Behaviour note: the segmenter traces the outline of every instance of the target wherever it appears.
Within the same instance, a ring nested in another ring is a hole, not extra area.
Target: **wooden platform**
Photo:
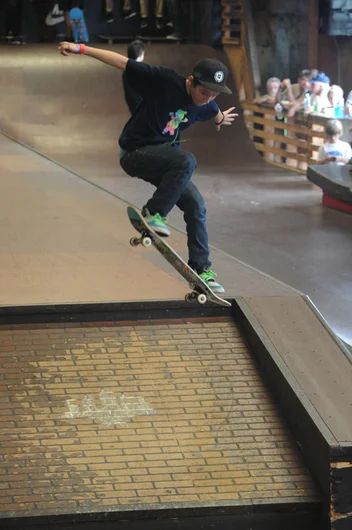
[[[43,396],[40,409],[32,414],[50,414],[47,418],[37,416],[39,421],[49,421],[49,425],[38,423],[37,427],[45,427],[43,433],[54,432],[62,423],[64,409],[49,410],[48,395],[56,396],[55,400],[78,399],[86,389],[99,394],[99,388],[117,387],[126,395],[140,396],[155,410],[156,398],[170,377],[164,375],[173,367],[183,380],[175,383],[178,389],[192,390],[187,379],[189,361],[199,382],[203,364],[217,378],[224,371],[234,377],[232,388],[217,391],[218,398],[223,399],[228,391],[229,406],[226,413],[237,411],[252,418],[250,395],[241,398],[238,377],[250,368],[237,356],[245,353],[235,336],[249,345],[251,352],[283,415],[322,496],[322,504],[303,505],[309,529],[350,529],[351,519],[350,492],[352,451],[352,425],[350,421],[352,364],[347,352],[307,298],[299,296],[254,297],[234,298],[232,313],[227,308],[211,307],[203,308],[187,306],[185,302],[159,302],[106,305],[1,308],[1,317],[4,369],[8,370],[3,397],[8,400],[7,408],[11,409],[13,384],[20,376],[27,385],[44,385],[22,399],[26,404],[29,395]],[[93,447],[86,454],[71,441],[73,453],[65,456],[66,465],[73,465],[81,478],[89,459],[98,471],[108,455]],[[148,371],[140,359],[153,366],[151,377],[157,376],[158,386],[140,387],[132,368],[123,373],[110,365],[131,363],[148,377]],[[232,448],[231,465],[244,457],[243,449],[249,447],[248,462],[258,462],[259,438],[251,440],[244,431],[247,446]],[[28,426],[36,419],[18,408],[19,422],[9,426],[8,436],[16,434],[16,429]],[[69,401],[68,414],[86,410],[84,402]],[[233,517],[238,517],[239,504],[229,491],[231,504],[222,502],[221,506],[230,506]],[[234,430],[226,443],[236,443],[233,438],[237,419],[230,421],[231,427],[218,427],[225,437],[229,429]],[[193,396],[174,398],[178,403],[189,400],[195,404],[196,395],[204,392],[199,388]],[[261,410],[266,413],[266,399],[255,392]],[[166,362],[171,354],[170,366],[161,369],[160,375],[155,363]],[[278,449],[267,447],[266,458],[277,454]],[[5,468],[12,458],[21,458],[16,450],[4,463]],[[123,464],[123,452],[110,462]],[[73,423],[84,426],[93,420],[77,420]],[[272,505],[276,496],[265,486]],[[240,486],[238,502],[245,494],[245,486]],[[32,365],[25,369],[18,362],[28,362]],[[47,445],[58,443],[54,435]],[[99,416],[93,418],[95,424],[104,419]],[[247,386],[253,389],[256,385],[252,379]],[[27,373],[37,373],[34,382]],[[189,432],[194,437],[196,422]],[[200,451],[192,456],[203,459]],[[211,406],[209,398],[202,405]],[[206,430],[199,437],[206,440]],[[268,516],[271,510],[262,506]],[[20,513],[18,523],[24,525]],[[211,477],[207,486],[213,488]],[[296,503],[294,511],[301,513]],[[38,452],[44,451],[40,442]],[[16,376],[13,361],[16,357]],[[182,358],[177,365],[179,351]],[[182,508],[196,508],[188,504]],[[23,505],[23,516],[28,516]],[[101,516],[95,511],[96,521]],[[67,451],[64,444],[60,451]],[[156,516],[152,508],[150,516]],[[184,319],[185,309],[189,316]],[[293,509],[289,502],[286,508]],[[93,461],[102,457],[104,461]],[[282,503],[281,512],[286,511]],[[252,494],[251,505],[255,502]]]
[[[343,166],[328,164],[322,165],[313,165],[308,167],[307,174],[307,179],[321,188],[325,194],[338,201],[352,205],[352,172],[347,164]]]
[[[287,298],[274,297],[270,298],[253,297],[238,301],[236,314],[245,332],[247,340],[256,353],[256,357],[282,408],[286,420],[293,431],[309,466],[324,496],[326,509],[329,514],[327,528],[348,530],[352,523],[352,500],[350,495],[352,480],[352,423],[351,419],[352,393],[351,381],[352,375],[352,358],[342,344],[331,331],[307,297]]]
[[[203,317],[153,319],[166,307],[161,303],[159,308],[134,309],[134,321],[120,321],[0,325],[1,365],[4,380],[0,398],[3,402],[0,435],[5,457],[0,466],[1,501],[0,506],[1,527],[32,528],[41,525],[59,525],[62,529],[74,521],[86,525],[109,520],[123,525],[123,520],[131,522],[129,528],[145,528],[146,520],[155,528],[159,519],[169,526],[176,519],[188,529],[187,517],[192,520],[193,528],[228,528],[229,523],[241,529],[267,524],[273,529],[300,527],[307,530],[320,530],[321,506],[319,494],[275,402],[260,375],[243,337],[231,316]],[[117,317],[119,313],[106,312],[106,318]],[[73,315],[68,310],[65,320],[71,320]],[[50,318],[57,321],[60,315],[52,313]]]

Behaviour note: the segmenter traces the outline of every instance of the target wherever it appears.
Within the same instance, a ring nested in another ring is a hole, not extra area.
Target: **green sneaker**
[[[199,274],[199,276],[209,287],[214,293],[224,293],[225,291],[224,287],[215,280],[217,274],[213,271],[209,269]]]
[[[169,236],[171,233],[169,229],[166,224],[166,218],[162,216],[158,213],[154,215],[150,214],[150,213],[147,208],[145,208],[142,213],[143,216],[148,225],[158,234],[161,236]]]

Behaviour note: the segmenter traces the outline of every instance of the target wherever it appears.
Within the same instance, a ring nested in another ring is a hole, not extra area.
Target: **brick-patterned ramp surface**
[[[117,510],[148,506],[169,507],[171,502],[181,507],[218,502],[225,505],[238,501],[299,502],[317,500],[315,488],[278,411],[235,324],[225,317],[203,320],[98,324],[69,324],[34,326],[4,326],[0,328],[1,384],[1,410],[0,511],[2,517]]]

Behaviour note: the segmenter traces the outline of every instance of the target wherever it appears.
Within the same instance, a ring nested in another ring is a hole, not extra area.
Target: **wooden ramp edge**
[[[236,299],[235,316],[241,326],[265,378],[276,396],[282,408],[284,416],[297,440],[305,460],[323,495],[326,515],[326,528],[337,530],[352,529],[352,363],[348,351],[319,314],[307,296],[287,297],[273,297],[252,297]]]

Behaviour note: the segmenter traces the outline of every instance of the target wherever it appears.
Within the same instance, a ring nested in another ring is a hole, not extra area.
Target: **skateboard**
[[[209,287],[187,263],[166,243],[164,239],[155,232],[145,221],[140,211],[132,206],[127,206],[127,213],[132,226],[141,234],[140,237],[131,237],[130,242],[131,246],[137,246],[141,244],[144,247],[154,246],[159,252],[174,268],[191,286],[192,291],[186,294],[185,298],[186,302],[191,302],[195,300],[200,304],[205,304],[208,299],[214,303],[224,306],[231,306],[231,303],[217,296]]]
[[[158,37],[154,36],[148,36],[137,34],[136,38],[143,41],[148,43],[148,42],[152,43],[152,42],[173,43],[179,43],[183,41],[184,39],[180,37],[181,38],[167,38],[167,36],[162,36]]]
[[[130,42],[136,39],[136,36],[130,36],[118,35],[120,36],[114,35],[107,35],[99,34],[98,37],[100,40],[105,41],[109,43],[122,42]]]
[[[88,43],[89,39],[88,33],[85,21],[84,15],[82,10],[76,7],[71,9],[69,13],[69,17],[72,25],[72,32],[75,43]]]

